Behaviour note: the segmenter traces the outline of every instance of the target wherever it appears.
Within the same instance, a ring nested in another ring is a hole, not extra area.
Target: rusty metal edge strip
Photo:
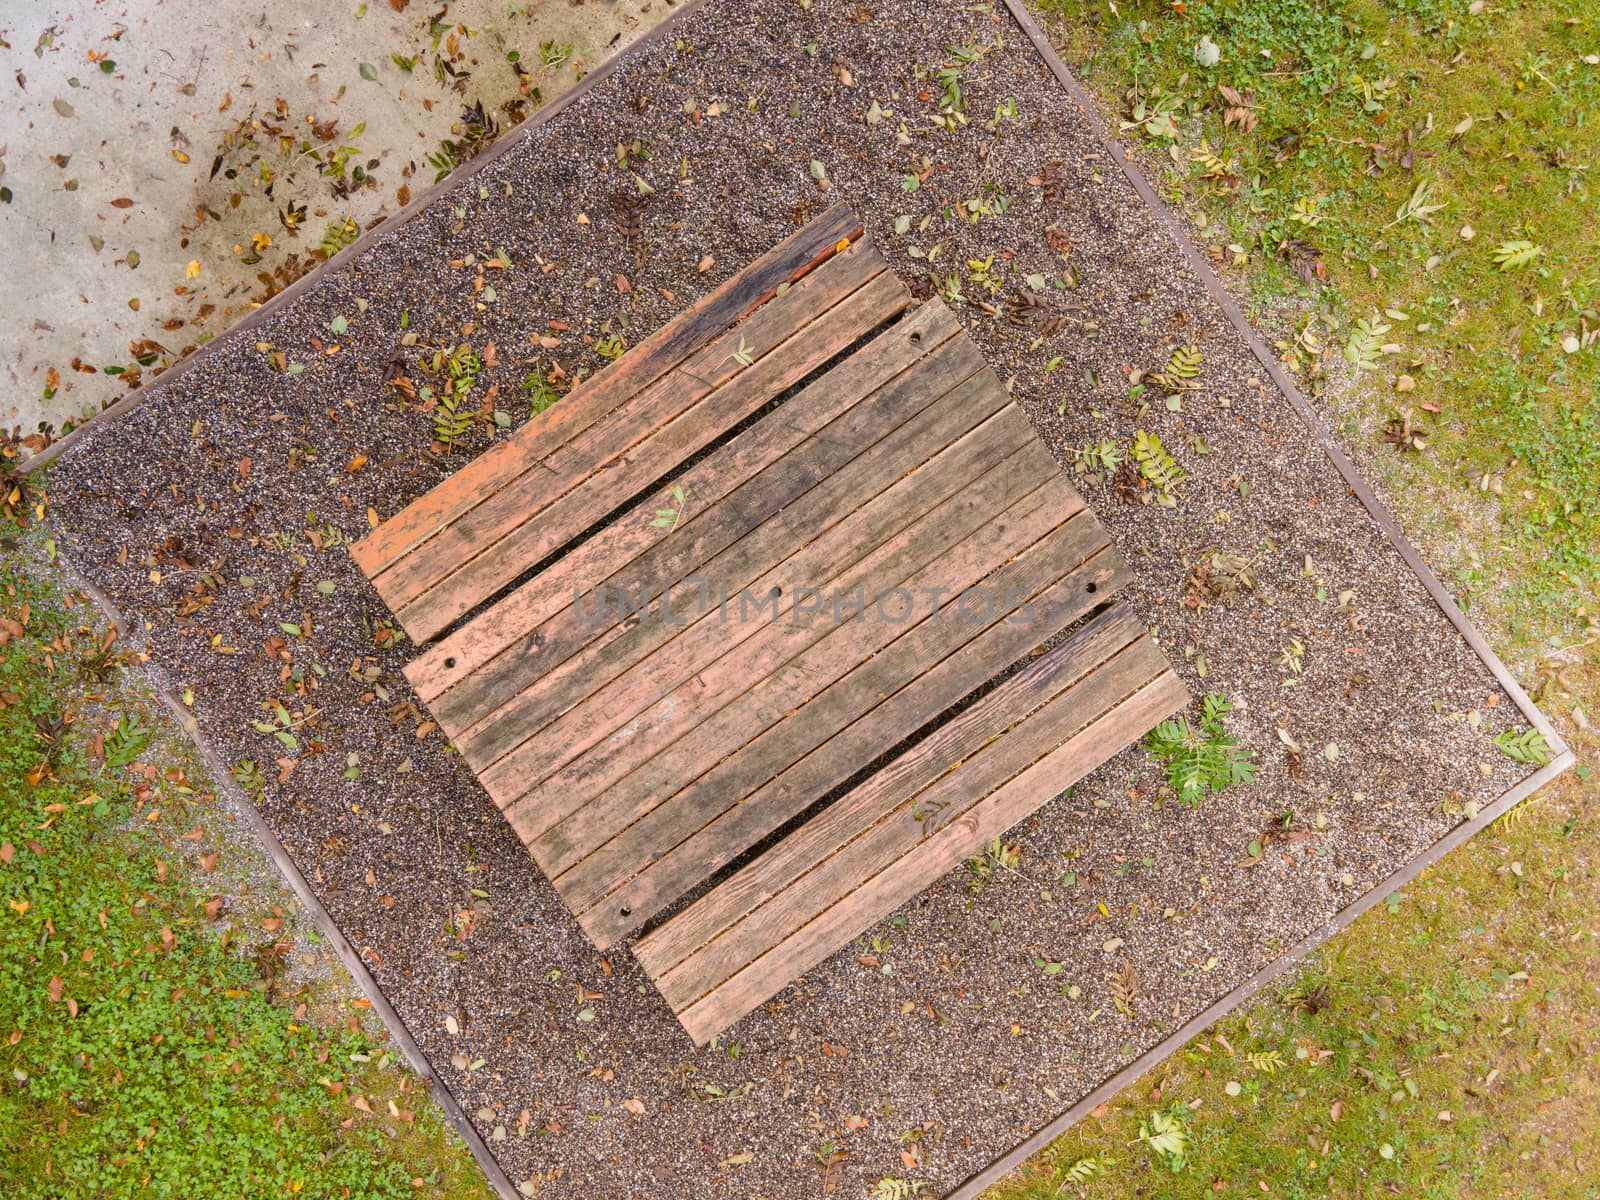
[[[680,2],[682,6],[611,56],[570,88],[511,129],[460,170],[426,189],[392,216],[362,232],[353,243],[238,320],[211,342],[166,368],[148,384],[135,389],[20,464],[17,471],[25,475],[42,468],[90,431],[96,431],[143,403],[151,389],[173,382],[228,342],[241,337],[331,275],[345,270],[368,250],[450,192],[476,177],[540,128],[617,73],[629,57],[652,47],[710,1],[706,0],[666,0],[669,4]]]
[[[1523,800],[1576,764],[1576,756],[1461,610],[1332,437],[1327,428],[1244,317],[1242,311],[1188,237],[1182,225],[1111,136],[1092,99],[1072,75],[1021,0],[1003,0],[1006,7],[1067,93],[1097,128],[1102,144],[1181,252],[1214,301],[1218,303],[1394,547],[1432,595],[1436,603],[1510,695],[1525,718],[1543,734],[1552,748],[1552,760],[1506,791],[1471,820],[1462,823],[1401,866],[1296,945],[1211,1004],[1027,1138],[948,1192],[943,1200],[974,1200],[1043,1150],[1101,1103],[1107,1102],[1223,1017],[1227,1016],[1391,894],[1412,881]]]
[[[1109,130],[1090,94],[1074,77],[1022,0],[1004,0],[1004,4],[1074,103],[1084,112],[1108,153],[1183,256],[1188,266],[1249,346],[1267,373],[1301,418],[1315,442],[1325,452],[1386,537],[1434,598],[1436,603],[1515,702],[1523,717],[1545,737],[1554,759],[1566,754],[1568,745],[1483,638],[1403,532],[1395,518],[1374,493],[1275,356],[1249,322],[1236,301],[1188,235],[1186,226],[1160,197]]]
[[[1041,1150],[1100,1103],[1119,1092],[1371,908],[1577,761],[1559,734],[1457,606],[1266,347],[1176,219],[1110,135],[1090,97],[1071,74],[1021,0],[1004,0],[1005,6],[1065,90],[1099,130],[1101,142],[1163,228],[1391,542],[1442,609],[1556,753],[1554,759],[1386,878],[1309,937],[1201,1012],[1038,1131],[948,1193],[945,1200],[972,1200]],[[688,0],[683,7],[612,56],[572,88],[512,130],[464,169],[427,189],[392,218],[365,231],[344,253],[322,264],[233,325],[209,345],[168,368],[149,385],[134,390],[19,466],[24,475],[42,468],[85,435],[142,404],[150,387],[172,382],[229,340],[243,335],[329,275],[345,269],[372,246],[454,188],[476,176],[528,136],[615,73],[629,56],[645,51],[710,1]],[[521,1200],[518,1190],[427,1059],[361,959],[254,804],[238,788],[220,755],[205,740],[194,718],[168,688],[157,692],[314,921],[372,1004],[373,1009],[480,1165],[492,1187],[508,1200]],[[75,571],[78,584],[123,633],[129,626],[106,595]]]
[[[1097,1087],[1056,1118],[946,1194],[943,1200],[974,1200],[1041,1151],[1100,1104],[1110,1100],[1210,1026],[1253,998],[1260,989],[1294,966],[1372,908],[1460,846],[1542,786],[1571,767],[1577,760],[1569,750],[1518,783],[1471,820],[1462,823],[1380,882],[1307,937],[1192,1018]]]
[[[307,915],[366,997],[385,1030],[455,1130],[478,1163],[492,1189],[505,1200],[521,1200],[522,1194],[487,1146],[465,1112],[434,1069],[364,963],[358,951],[341,930],[258,809],[233,778],[227,763],[200,731],[198,723],[173,690],[160,686],[161,680],[141,671],[155,686],[155,697],[167,708],[214,778],[219,790],[226,794],[234,811],[255,836],[266,855],[287,882]],[[72,585],[89,596],[117,630],[119,639],[126,639],[130,625],[107,595],[73,566],[66,555],[58,554],[57,562],[67,572]]]

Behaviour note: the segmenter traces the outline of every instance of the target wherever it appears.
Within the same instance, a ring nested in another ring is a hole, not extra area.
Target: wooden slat
[[[491,494],[500,483],[516,477],[703,347],[768,299],[776,288],[799,279],[836,253],[840,241],[856,242],[861,236],[860,222],[845,205],[836,205],[734,276],[562,400],[386,522],[351,548],[351,555],[370,579]]]
[[[877,270],[857,288],[861,271],[846,271],[847,264],[875,262],[876,256],[852,253],[836,258],[837,271],[822,269],[750,319],[751,326],[778,312],[809,313],[803,287],[851,289],[776,345],[745,341],[745,325],[718,344],[703,376],[679,369],[550,455],[535,469],[504,485],[469,512],[373,580],[411,637],[420,642],[433,636],[747,416],[910,304],[910,294],[888,271]],[[765,351],[748,366],[739,365],[742,352],[757,348]]]
[[[1126,581],[1126,567],[1106,546],[1103,531],[1088,513],[1081,513],[982,583],[996,595],[1014,594],[1025,606],[997,605],[987,624],[955,618],[925,621],[843,677],[658,806],[578,866],[591,888],[562,894],[597,946],[605,949],[818,800],[853,773],[859,764],[872,761],[989,679],[999,664],[1010,663],[1090,610]]]
[[[404,670],[421,699],[431,704],[449,690],[468,681],[483,711],[462,707],[446,729],[472,722],[528,683],[524,640],[541,646],[549,640],[545,623],[571,606],[575,591],[587,600],[597,587],[651,579],[651,597],[700,564],[691,554],[702,529],[719,515],[718,503],[732,494],[741,520],[720,526],[729,540],[814,485],[813,471],[829,474],[850,457],[870,451],[879,439],[938,397],[932,379],[963,381],[983,364],[969,339],[952,340],[960,327],[944,305],[922,305],[782,406],[782,420],[759,422],[686,473],[679,481],[695,502],[686,517],[670,530],[652,522],[657,511],[673,502],[667,488],[637,503],[599,536],[593,537],[462,627],[432,645]],[[767,471],[780,472],[788,487],[758,489],[754,476]]]
[[[570,768],[544,782],[528,799],[536,805],[553,793],[592,797],[589,802],[529,847],[573,909],[587,906],[617,879],[615,870],[578,871],[579,860],[621,833],[711,766],[737,752],[743,743],[893,640],[904,628],[882,620],[852,620],[838,626],[774,624],[730,654],[696,674],[617,735],[590,750]],[[1058,522],[1057,511],[1073,494],[1069,487],[1045,485],[907,576],[898,572],[869,579],[866,595],[901,586],[914,595],[932,579],[959,590],[972,585],[999,559],[1021,551]]]
[[[713,611],[638,666],[587,697],[531,741],[532,753],[552,770],[583,752],[578,771],[586,785],[619,768],[635,766],[642,749],[652,743],[651,727],[673,722],[667,705],[646,716],[645,710],[691,679],[710,694],[739,676],[755,677],[788,658],[781,622],[791,613],[793,580],[816,580],[823,590],[865,588],[868,595],[908,578],[949,547],[968,537],[997,513],[1040,487],[1047,480],[1060,481],[1059,470],[1037,439],[1023,439],[1023,445],[979,477],[955,468],[938,480],[939,467],[962,457],[948,452],[858,510],[880,532],[856,540],[856,522],[849,518],[830,534],[827,561],[804,553],[757,584],[781,586],[774,616],[768,608],[756,619],[722,622]],[[542,789],[536,801],[507,812],[515,827],[531,842],[533,829],[587,788],[555,795]],[[977,439],[992,425],[1010,426],[1006,409],[964,441]],[[592,747],[621,728],[625,735],[600,752]],[[916,487],[916,480],[926,474],[927,488]],[[816,633],[801,627],[797,639]]]
[[[926,463],[966,437],[1003,407],[979,377],[960,385],[857,456],[817,481],[826,464],[799,462],[799,479],[789,470],[762,473],[728,499],[726,506],[691,521],[670,568],[659,573],[666,578],[691,574],[723,582],[731,595],[757,582],[786,559],[809,550],[813,557],[859,504],[861,496],[879,490],[882,477],[902,475]],[[586,623],[572,613],[520,647],[524,664],[516,669],[525,689],[509,701],[495,694],[496,708],[485,713],[479,690],[485,682],[462,696],[447,692],[434,711],[466,748],[488,725],[512,719],[530,733],[679,632],[662,617],[666,607],[681,613],[692,598],[692,585],[665,588],[666,601],[653,597],[649,609],[635,620]],[[1004,440],[969,441],[957,454],[992,464],[1021,444],[1021,431],[1011,424]],[[499,756],[486,747],[480,767]],[[903,394],[897,390],[890,399],[898,410]],[[655,593],[647,577],[636,586]]]
[[[530,847],[571,908],[581,911],[606,892],[626,867],[604,856],[581,863],[714,765],[735,761],[744,745],[786,715],[798,719],[809,701],[857,665],[871,659],[881,673],[903,660],[883,650],[914,627],[885,620],[856,618],[835,625],[828,621],[772,625],[668,694],[643,718],[635,720],[529,795],[533,804],[553,792],[593,798]],[[864,593],[869,598],[893,587],[903,588],[914,599],[923,587],[942,586],[958,592],[972,586],[1044,538],[1083,505],[1060,473],[907,575],[902,570],[868,576]],[[694,829],[695,812],[683,812],[687,822],[659,844],[664,851]],[[883,686],[899,687],[906,677],[879,677]],[[798,758],[801,747],[788,741],[780,750]],[[1089,540],[1101,541],[1098,530],[1085,530]],[[927,664],[903,662],[912,673]]]
[[[830,260],[783,296],[711,344],[515,475],[484,480],[485,491],[470,510],[453,519],[372,578],[391,605],[407,605],[453,567],[432,557],[430,553],[450,549],[475,553],[592,476],[618,463],[628,451],[660,426],[702,402],[720,388],[736,385],[815,321],[829,316],[833,306],[874,282],[889,287],[880,257],[865,246]],[[560,411],[559,403],[545,413]]]
[[[638,943],[634,953],[653,975],[665,974],[875,826],[945,776],[951,764],[970,765],[1002,733],[1072,690],[1143,635],[1136,621],[1122,604],[1115,604],[1081,630],[998,685],[995,689],[911,748],[794,833]],[[986,761],[984,774],[993,785],[1009,777],[1004,769],[1028,747],[1012,739],[1005,758]],[[1042,723],[1030,733],[1034,741],[1055,732],[1065,737],[1071,730]],[[968,772],[955,785],[968,791],[977,772]],[[1099,712],[1082,709],[1078,727],[1094,719]],[[725,975],[709,979],[708,988],[721,981]],[[693,999],[693,991],[679,997]]]
[[[704,925],[675,926],[713,896],[724,910],[730,899],[719,888],[637,944],[636,953],[696,1041],[700,1044],[898,906],[1071,784],[1138,733],[1182,706],[1184,691],[1151,644],[1141,637],[1076,687],[1059,696],[918,794],[885,797],[897,801],[877,821],[820,860],[817,847],[839,831],[826,821],[838,804],[798,832],[814,837],[793,880],[766,894],[757,909],[744,908],[705,941],[698,940]],[[751,866],[771,882],[794,864],[780,854],[789,838]],[[687,949],[685,957],[668,966],[670,954]],[[1098,720],[1084,720],[1085,704]],[[927,823],[917,817],[934,811]]]
[[[795,579],[833,579],[916,518],[961,489],[976,476],[1035,440],[1020,415],[1006,405],[993,412],[996,396],[987,369],[939,404],[928,421],[915,419],[890,439],[893,453],[856,460],[706,564],[701,573],[706,579],[726,580],[730,596],[747,586],[756,597]],[[504,805],[572,756],[567,755],[551,763],[518,752],[504,772],[497,760],[640,660],[688,630],[662,619],[659,605],[641,621],[575,655],[494,714],[494,722],[509,728],[469,730],[458,741],[492,795]],[[888,490],[856,509],[862,498],[891,476],[890,463],[902,474]],[[947,445],[939,436],[953,425],[970,424],[969,431]],[[685,590],[672,601],[676,612],[686,612],[692,597]],[[779,614],[786,612],[790,597],[779,599]],[[528,771],[543,766],[530,782]]]
[[[578,597],[578,583],[569,584],[565,604],[557,614],[529,633],[512,654],[504,655],[434,704],[434,711],[446,728],[469,745],[476,739],[475,726],[582,649],[624,635],[620,611],[597,619],[595,609],[608,596],[628,595],[654,604],[689,575],[704,581],[710,571],[736,589],[753,572],[771,565],[772,555],[792,550],[797,537],[784,531],[811,513],[814,530],[821,533],[848,513],[849,499],[840,489],[879,458],[903,454],[911,444],[899,432],[934,400],[949,380],[982,367],[961,341],[946,346],[844,415],[718,503],[682,523],[674,540],[663,542],[604,581],[608,588]],[[673,632],[655,625],[632,639],[637,657],[643,655],[642,642]],[[780,524],[745,541],[740,540],[781,511]],[[790,418],[778,417],[757,428],[783,427]],[[677,602],[693,584],[686,584],[670,597]],[[610,675],[585,677],[596,686]],[[605,541],[613,535],[607,529],[592,540]],[[740,550],[724,554],[737,542]]]

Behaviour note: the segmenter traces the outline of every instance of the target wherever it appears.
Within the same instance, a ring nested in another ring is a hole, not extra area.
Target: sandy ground
[[[193,690],[203,731],[230,761],[265,764],[264,812],[509,1171],[543,1195],[856,1196],[891,1177],[945,1189],[1017,1142],[1528,773],[1489,741],[1515,720],[1515,708],[1398,556],[1104,153],[1091,128],[1007,18],[958,3],[731,0],[711,5],[515,148],[305,293],[70,449],[47,478],[64,553],[111,594],[169,679]],[[1077,481],[1138,575],[1128,597],[1194,692],[1224,691],[1240,706],[1230,723],[1262,765],[1257,783],[1183,807],[1141,751],[1128,751],[1017,830],[1018,869],[951,873],[861,944],[836,955],[707,1049],[695,1051],[626,951],[599,956],[410,694],[399,669],[416,652],[384,631],[385,611],[343,548],[503,433],[489,412],[463,452],[431,454],[432,421],[385,382],[444,343],[499,347],[479,382],[511,425],[526,418],[520,383],[531,368],[569,376],[604,365],[594,342],[612,334],[631,344],[836,199],[851,203],[908,285],[945,296],[1067,468],[1086,444],[1156,432],[1188,473],[1166,508],[1135,480],[1089,471]],[[1161,373],[1184,346],[1200,355],[1192,383],[1136,387],[1131,372]],[[956,68],[964,121],[941,112],[940,70]],[[1211,552],[1248,562],[1249,581],[1230,588]]]
[[[50,4],[0,0],[0,255],[0,427],[32,434],[42,420],[57,427],[98,411],[155,370],[198,347],[318,261],[317,255],[397,210],[434,180],[445,141],[473,144],[513,125],[670,11],[669,0],[222,0],[86,0]]]

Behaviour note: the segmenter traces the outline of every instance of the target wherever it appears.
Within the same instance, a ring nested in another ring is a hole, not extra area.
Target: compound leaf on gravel
[[[1521,733],[1509,729],[1493,737],[1494,744],[1511,758],[1519,762],[1543,765],[1551,760],[1551,749],[1542,733],[1535,729],[1529,729]]]

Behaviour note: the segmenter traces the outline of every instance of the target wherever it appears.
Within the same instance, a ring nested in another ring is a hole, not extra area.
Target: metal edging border
[[[679,5],[676,10],[612,55],[573,86],[497,139],[490,147],[458,171],[427,188],[391,217],[364,230],[350,245],[262,303],[205,346],[169,366],[148,383],[132,391],[18,465],[18,473],[29,474],[45,466],[88,433],[97,430],[142,404],[151,389],[173,382],[215,352],[224,343],[237,340],[329,276],[345,270],[374,245],[447,194],[478,175],[545,124],[614,75],[629,57],[654,45],[707,4],[710,0],[665,0]]]
[[[947,1193],[944,1200],[974,1200],[1046,1147],[1100,1104],[1108,1101],[1200,1033],[1250,1000],[1257,992],[1398,889],[1405,886],[1523,800],[1577,763],[1575,755],[1469,620],[1332,437],[1330,432],[1253,328],[1176,217],[1110,133],[1089,94],[1072,75],[1022,0],[1003,0],[1006,7],[1064,89],[1094,125],[1102,143],[1210,295],[1227,316],[1392,545],[1429,591],[1436,603],[1515,702],[1523,717],[1543,734],[1553,750],[1551,761],[1514,785],[1470,820],[1462,823],[1401,866],[1296,945],[1260,969],[1088,1093],[1067,1110]]]
[[[196,720],[173,690],[157,687],[155,695],[188,738],[236,812],[261,843],[266,855],[290,886],[300,904],[368,1000],[385,1029],[472,1154],[495,1191],[506,1200],[520,1200],[521,1193],[488,1148],[466,1114],[439,1077],[366,966],[357,950],[334,920],[251,799],[240,789],[223,757],[204,739]],[[131,626],[103,591],[67,563],[75,586],[87,594],[113,625],[122,639]]]
[[[944,1200],[974,1200],[1041,1151],[1100,1104],[1110,1100],[1197,1035],[1244,1004],[1260,990],[1399,888],[1403,887],[1539,788],[1571,767],[1577,759],[1570,751],[1566,751],[1513,787],[1479,813],[1477,817],[1458,826],[1337,913],[1332,919],[1193,1017],[1044,1126],[945,1195]]]
[[[1123,1089],[1386,897],[1412,880],[1577,761],[1563,739],[1462,612],[1249,323],[1182,226],[1110,134],[1090,97],[1069,71],[1021,0],[1002,2],[1066,92],[1096,126],[1103,146],[1260,362],[1399,554],[1529,721],[1551,744],[1554,759],[1374,886],[1313,933],[1199,1013],[1029,1137],[948,1192],[945,1200],[971,1200],[1032,1157],[1098,1105]],[[172,382],[216,351],[226,339],[239,338],[333,273],[344,270],[380,240],[458,186],[476,176],[543,125],[615,74],[627,59],[650,48],[709,2],[686,0],[682,6],[504,136],[461,171],[427,189],[393,217],[363,232],[352,245],[262,304],[204,348],[186,357],[19,465],[25,475],[41,469],[78,440],[141,405],[152,387]],[[163,688],[157,696],[172,713],[344,965],[372,1003],[373,1009],[480,1165],[492,1187],[506,1200],[519,1200],[520,1193],[426,1057],[360,957],[254,804],[237,789],[225,764],[176,695]],[[105,594],[79,575],[77,582],[122,632],[128,624]]]

